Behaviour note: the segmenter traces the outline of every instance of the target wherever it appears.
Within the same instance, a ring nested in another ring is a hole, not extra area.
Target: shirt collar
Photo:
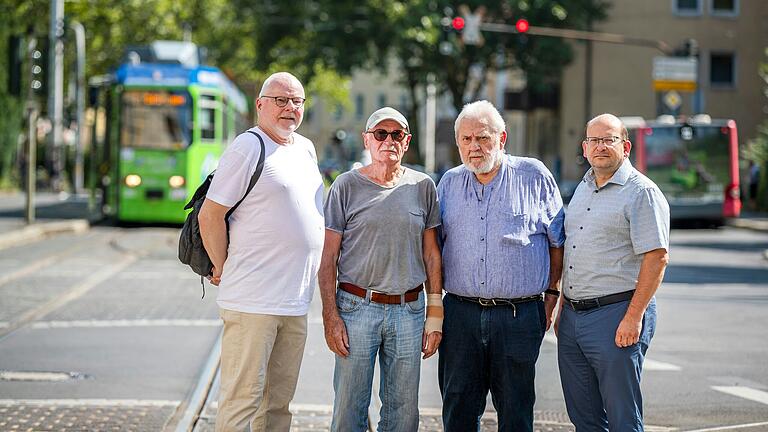
[[[627,157],[622,164],[613,175],[605,184],[613,183],[621,186],[625,185],[629,178],[632,172],[633,167]],[[590,168],[585,174],[582,181],[595,185],[595,178],[593,168]]]

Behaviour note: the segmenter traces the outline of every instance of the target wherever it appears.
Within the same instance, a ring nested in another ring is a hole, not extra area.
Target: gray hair
[[[288,72],[276,72],[271,75],[264,81],[260,91],[258,97],[262,97],[270,86],[278,82],[288,83],[293,81],[299,85],[303,90],[303,86],[299,80],[292,74]]]
[[[486,100],[480,100],[464,105],[455,122],[454,128],[455,132],[455,136],[458,136],[458,132],[461,122],[466,119],[474,119],[486,124],[490,127],[493,132],[498,133],[504,132],[506,127],[504,120],[500,113],[493,104]]]

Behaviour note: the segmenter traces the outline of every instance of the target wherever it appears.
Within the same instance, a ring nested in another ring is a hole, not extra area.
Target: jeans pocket
[[[425,302],[423,293],[422,291],[417,299],[411,302],[406,302],[406,307],[408,311],[415,314],[419,314],[424,312],[425,308]]]
[[[337,293],[336,304],[339,312],[344,313],[350,313],[355,311],[360,308],[361,305],[365,299],[339,291]]]

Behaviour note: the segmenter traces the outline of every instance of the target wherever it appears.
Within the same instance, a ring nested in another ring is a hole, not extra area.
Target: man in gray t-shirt
[[[325,206],[326,229],[342,234],[341,252],[338,262],[338,283],[350,283],[379,292],[398,295],[422,284],[426,278],[422,248],[423,231],[440,226],[440,217],[435,186],[431,179],[422,173],[406,168],[399,183],[391,188],[385,188],[373,182],[357,169],[340,175],[333,184]]]
[[[418,393],[421,352],[425,359],[435,353],[442,336],[442,304],[441,259],[435,228],[441,224],[435,183],[426,175],[400,165],[411,138],[407,120],[396,110],[387,107],[374,112],[368,120],[363,137],[366,149],[371,152],[371,165],[339,175],[333,184],[325,205],[325,243],[318,277],[323,304],[323,320],[328,347],[336,354],[334,377],[334,408],[331,431],[367,431],[367,416],[376,356],[381,364],[381,418],[378,430],[411,432],[418,429]],[[427,281],[426,321],[423,285]]]

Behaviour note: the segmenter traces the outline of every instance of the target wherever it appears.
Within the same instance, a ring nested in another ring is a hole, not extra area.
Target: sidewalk
[[[25,215],[26,196],[21,192],[0,192],[0,249],[37,241],[53,235],[65,233],[80,233],[88,230],[92,219],[88,209],[88,196],[74,196],[66,194],[38,193],[35,198],[35,222],[31,224],[26,224]]]

